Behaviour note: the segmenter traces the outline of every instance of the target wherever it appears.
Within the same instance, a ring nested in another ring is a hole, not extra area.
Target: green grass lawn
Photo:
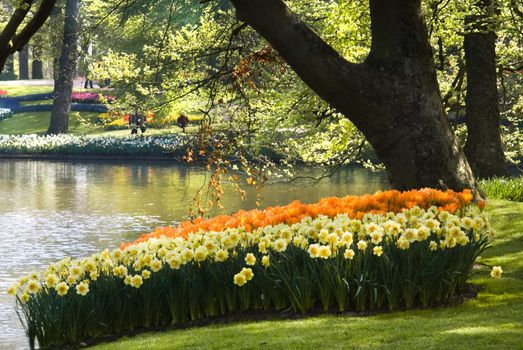
[[[433,309],[386,313],[366,317],[340,316],[332,315],[284,321],[279,320],[231,324],[144,334],[93,347],[98,350],[151,349],[358,349],[523,349],[523,203],[495,200],[489,202],[488,209],[498,234],[492,248],[486,251],[479,261],[491,265],[501,265],[504,270],[503,278],[499,281],[489,277],[489,267],[482,267],[473,281],[483,287],[477,298],[458,306]]]
[[[18,113],[7,119],[0,121],[0,134],[9,134],[13,135],[24,134],[45,134],[49,126],[50,118],[50,112],[31,112],[27,113]],[[98,132],[103,128],[93,128],[82,124],[71,117],[69,127],[70,133],[80,135]],[[87,119],[94,120],[98,113],[82,113],[83,117]]]
[[[7,119],[0,121],[0,134],[20,135],[21,134],[45,134],[48,128],[50,120],[50,112],[30,112],[28,113],[18,113]],[[70,117],[69,133],[75,135],[110,136],[120,137],[130,135],[130,129],[114,130],[106,130],[102,127],[96,125],[96,121],[97,113],[89,113],[81,112],[82,118],[90,121],[93,125],[89,126],[79,123],[74,117]],[[177,126],[172,126],[164,128],[148,128],[145,135],[162,135],[180,133],[181,129]],[[198,126],[192,125],[187,128],[187,133],[196,132]]]
[[[18,85],[4,84],[0,83],[0,90],[4,90],[8,91],[8,95],[11,97],[21,96],[25,95],[34,94],[53,93],[53,87],[49,86],[34,86]]]

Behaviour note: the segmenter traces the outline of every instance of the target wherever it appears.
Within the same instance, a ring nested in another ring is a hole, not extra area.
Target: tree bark
[[[44,79],[43,74],[43,63],[42,61],[38,59],[34,59],[32,63],[32,75],[31,73],[32,79]]]
[[[28,47],[27,45],[23,47],[23,48],[19,53],[19,79],[21,80],[25,80],[29,79],[29,52]]]
[[[469,165],[446,118],[442,104],[433,57],[421,8],[421,0],[370,0],[372,41],[370,54],[362,65],[348,62],[319,37],[280,0],[230,0],[235,7],[239,18],[247,23],[265,38],[280,54],[306,84],[317,94],[346,116],[363,132],[386,167],[389,180],[394,188],[402,190],[426,187],[461,190],[469,188],[477,192],[477,186]]]
[[[71,98],[74,80],[74,74],[76,69],[78,38],[78,27],[79,5],[79,0],[67,0],[65,9],[64,32],[61,54],[59,61],[59,73],[58,78],[55,82],[53,106],[51,114],[51,119],[47,133],[50,134],[68,133],[68,120],[71,104]]]
[[[468,136],[464,149],[475,176],[483,178],[489,178],[497,176],[504,176],[508,174],[501,137],[499,102],[497,86],[496,61],[496,54],[495,49],[496,35],[491,26],[492,0],[482,0],[477,2],[481,14],[467,17],[466,22],[467,33],[464,40],[464,47],[466,64],[467,84],[466,107],[466,122],[468,130]]]

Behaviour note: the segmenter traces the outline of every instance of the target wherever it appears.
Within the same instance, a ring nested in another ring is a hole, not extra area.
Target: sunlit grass
[[[0,90],[7,90],[9,97],[13,97],[26,95],[33,94],[53,93],[53,86],[31,85],[10,84],[0,83]]]
[[[27,113],[18,113],[7,119],[0,121],[0,134],[20,135],[23,134],[45,134],[49,126],[50,120],[50,112],[29,112]],[[87,134],[95,132],[102,128],[94,128],[84,125],[74,118],[70,117],[69,133],[81,135]],[[95,121],[97,113],[82,113],[83,118]]]
[[[515,178],[495,178],[487,180],[480,180],[480,186],[483,190],[488,198],[497,199],[503,199],[515,201],[523,202],[523,176]]]
[[[481,264],[500,265],[504,268],[504,278],[496,280],[489,277],[490,267],[482,266],[473,282],[483,287],[477,299],[468,301],[458,306],[432,309],[385,313],[367,317],[341,316],[332,315],[292,320],[275,320],[259,322],[247,322],[139,335],[112,343],[105,344],[92,348],[99,350],[144,349],[331,349],[522,349],[523,339],[523,203],[491,200],[487,210],[492,216],[492,222],[498,233],[498,238],[480,260]]]

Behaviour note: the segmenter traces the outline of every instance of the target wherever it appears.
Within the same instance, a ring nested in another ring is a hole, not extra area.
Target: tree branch
[[[310,28],[302,21],[280,0],[230,0],[236,9],[238,18],[245,22],[265,38],[279,53],[305,83],[317,94],[336,108],[346,114],[357,103],[350,103],[360,98],[360,83],[365,80],[367,75],[363,65],[351,63],[346,60],[335,50],[324,41]],[[353,101],[347,101],[343,97],[349,94],[355,97]]]
[[[6,27],[0,36],[0,73],[4,66],[7,58],[8,57],[15,52],[21,50],[29,41],[32,36],[42,27],[50,15],[55,5],[57,0],[43,0],[37,11],[28,23],[23,28],[18,35],[16,33],[20,25],[27,16],[31,6],[33,4],[33,0],[24,0],[21,6],[15,11]]]

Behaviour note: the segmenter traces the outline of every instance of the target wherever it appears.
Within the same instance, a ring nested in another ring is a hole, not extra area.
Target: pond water
[[[46,161],[0,160],[0,349],[27,349],[27,345],[24,332],[14,308],[14,300],[6,294],[7,287],[22,276],[33,271],[41,271],[48,264],[66,256],[83,257],[106,248],[115,249],[120,243],[130,241],[158,226],[171,225],[186,219],[193,197],[208,175],[203,169],[186,167],[167,162],[56,162]],[[306,202],[316,202],[320,197],[370,193],[387,187],[385,176],[357,168],[340,169],[335,175],[315,184],[291,183],[269,185],[262,189],[263,206],[286,204],[296,199]],[[231,213],[241,209],[251,209],[256,207],[256,194],[253,188],[248,189],[246,201],[241,201],[231,188],[224,186],[225,192],[223,200],[224,213]],[[312,176],[319,176],[320,170],[299,167],[298,172]]]

